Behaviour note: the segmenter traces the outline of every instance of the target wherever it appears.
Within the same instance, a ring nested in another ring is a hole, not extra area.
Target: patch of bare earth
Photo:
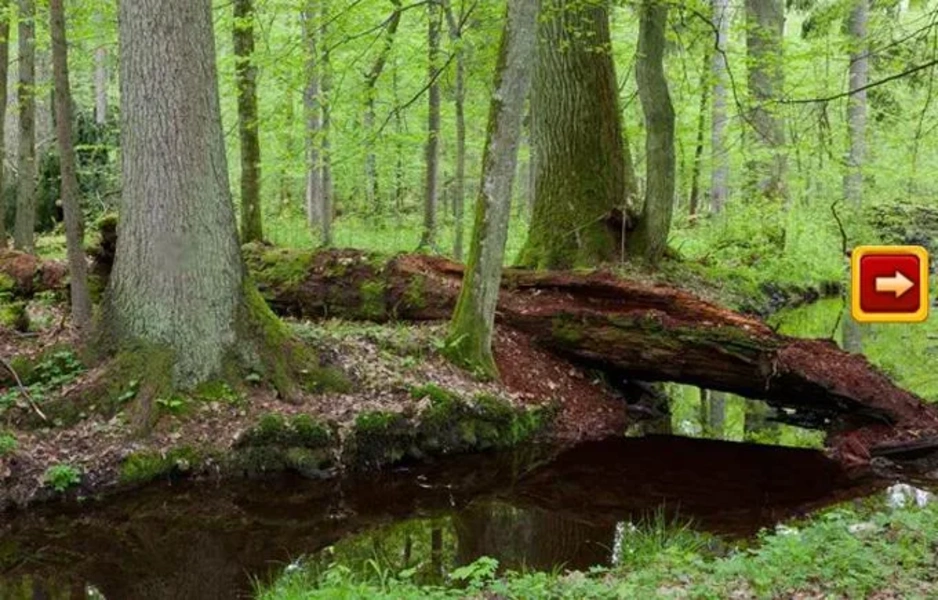
[[[444,360],[439,351],[446,327],[440,324],[380,325],[329,321],[320,323],[293,323],[296,333],[319,349],[323,362],[342,371],[353,383],[350,393],[305,394],[297,403],[282,402],[271,390],[247,386],[240,401],[191,401],[180,415],[164,414],[147,436],[134,435],[124,411],[108,419],[92,413],[73,426],[31,430],[8,429],[17,439],[17,450],[0,458],[0,510],[55,495],[43,478],[48,468],[58,464],[69,464],[82,472],[81,493],[92,494],[117,485],[122,460],[138,451],[166,452],[184,446],[224,453],[265,414],[305,414],[336,424],[341,435],[348,431],[359,413],[378,410],[415,415],[429,400],[414,397],[413,388],[433,384],[469,400],[481,394],[495,395],[518,406],[559,406],[559,414],[552,434],[565,443],[624,431],[625,403],[613,391],[568,363],[534,347],[524,334],[499,328],[494,349],[502,376],[502,382],[482,382]],[[67,327],[52,338],[19,338],[0,331],[0,343],[6,356],[23,353],[33,356],[44,347],[74,340]],[[93,384],[101,369],[88,371],[65,388]],[[200,465],[201,475],[212,475],[212,465]],[[11,385],[0,380],[0,394],[10,391]]]

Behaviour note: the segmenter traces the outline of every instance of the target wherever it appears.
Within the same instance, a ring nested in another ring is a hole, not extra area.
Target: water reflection
[[[433,580],[454,567],[488,554],[509,568],[584,568],[612,562],[617,548],[620,556],[630,543],[628,523],[639,524],[658,518],[692,520],[696,528],[732,538],[750,535],[760,528],[833,502],[869,493],[877,482],[852,480],[818,452],[684,438],[655,436],[584,444],[555,456],[535,449],[523,454],[489,455],[456,459],[431,466],[343,481],[315,482],[294,478],[214,486],[185,483],[157,486],[99,504],[48,508],[0,521],[0,599],[89,597],[89,589],[107,599],[231,598],[250,595],[252,579],[268,580],[299,556],[314,555],[325,565],[334,559],[353,566],[374,559],[392,569],[414,568],[415,576]]]

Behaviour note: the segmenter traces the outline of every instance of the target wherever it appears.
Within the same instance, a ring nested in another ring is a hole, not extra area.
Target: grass
[[[932,504],[924,508],[907,508],[881,513],[870,507],[839,507],[827,511],[802,524],[763,533],[750,548],[737,547],[722,556],[709,550],[702,536],[685,527],[657,519],[635,527],[635,534],[623,533],[621,543],[635,549],[634,558],[620,560],[612,567],[596,567],[585,572],[549,572],[501,571],[496,560],[484,557],[469,565],[449,569],[442,582],[427,584],[419,582],[420,566],[395,570],[383,565],[378,558],[365,559],[358,570],[336,560],[315,568],[303,560],[293,564],[269,586],[258,585],[257,597],[262,600],[286,600],[324,598],[552,598],[646,598],[657,597],[702,598],[748,597],[765,598],[798,596],[862,598],[874,592],[890,592],[894,597],[925,598],[938,594],[938,578],[934,569],[938,531],[938,506]]]

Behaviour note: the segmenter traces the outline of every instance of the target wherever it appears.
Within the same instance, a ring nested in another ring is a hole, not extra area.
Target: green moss
[[[272,413],[262,416],[256,427],[244,434],[236,444],[235,450],[226,461],[226,468],[251,476],[286,470],[292,470],[308,477],[322,477],[333,465],[333,449],[336,439],[331,428],[308,415],[302,414],[288,418],[281,415]]]
[[[404,292],[404,300],[407,306],[413,309],[421,309],[426,307],[425,292],[426,281],[424,276],[420,275],[415,275],[410,280]]]
[[[582,329],[578,324],[573,321],[571,317],[561,316],[553,318],[551,324],[551,334],[553,339],[559,342],[572,345],[579,343],[583,338]]]
[[[283,248],[271,248],[258,243],[251,243],[243,246],[242,250],[246,263],[253,278],[263,284],[265,288],[272,290],[281,290],[295,285],[303,280],[308,274],[314,258],[314,253],[306,250]]]
[[[193,399],[206,402],[220,402],[230,404],[238,404],[244,401],[243,395],[234,389],[227,382],[220,380],[214,380],[199,385],[192,393]]]
[[[377,320],[384,318],[386,311],[386,293],[387,287],[386,283],[380,280],[369,280],[362,283],[360,286],[361,310],[365,318]]]
[[[26,303],[21,301],[7,302],[0,305],[0,325],[22,332],[28,331],[30,326],[30,322],[28,314],[26,310]]]
[[[189,446],[183,446],[164,453],[154,450],[143,450],[128,455],[120,465],[119,482],[125,485],[138,485],[176,474],[188,472],[204,460],[205,454]]]
[[[0,294],[12,294],[16,287],[16,280],[7,274],[5,273],[0,273]]]
[[[454,402],[459,400],[458,395],[435,384],[430,383],[424,385],[411,388],[410,393],[412,398],[416,400],[421,400],[427,398],[434,404],[442,404]]]

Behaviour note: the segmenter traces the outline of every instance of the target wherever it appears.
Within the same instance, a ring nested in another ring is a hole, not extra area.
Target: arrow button
[[[896,270],[894,276],[880,276],[875,278],[875,288],[877,292],[892,292],[897,299],[901,297],[915,287],[915,282],[908,278],[901,271]]]

